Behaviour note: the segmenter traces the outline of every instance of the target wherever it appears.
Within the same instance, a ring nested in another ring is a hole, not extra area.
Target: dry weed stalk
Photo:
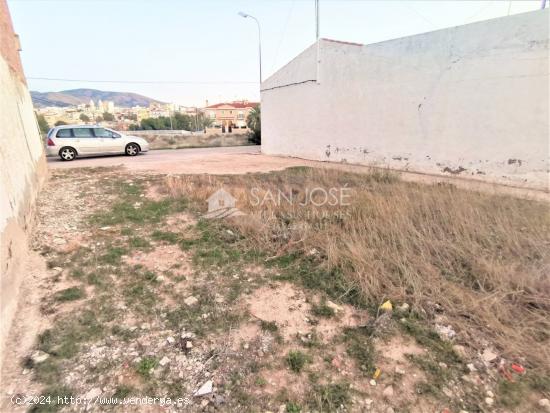
[[[533,366],[549,369],[550,295],[550,215],[547,205],[536,202],[457,189],[450,185],[424,185],[401,182],[392,175],[378,172],[367,175],[352,174],[335,170],[299,169],[279,173],[221,177],[187,176],[167,178],[167,187],[172,196],[184,195],[203,203],[212,192],[222,186],[237,199],[237,206],[248,214],[246,218],[230,222],[246,236],[251,248],[261,248],[276,256],[290,252],[308,253],[314,247],[323,259],[322,264],[328,268],[338,267],[359,286],[365,298],[378,303],[381,297],[388,297],[397,302],[408,301],[431,317],[435,306],[442,307],[445,315],[453,325],[474,343],[489,339],[508,357],[524,356]],[[343,207],[321,207],[267,202],[260,206],[252,206],[251,188],[259,188],[259,194],[276,191],[303,193],[305,188],[324,187],[338,187],[345,184],[352,189],[351,205]],[[321,212],[328,213],[329,218],[320,218]],[[334,217],[335,213],[343,214],[342,218]]]

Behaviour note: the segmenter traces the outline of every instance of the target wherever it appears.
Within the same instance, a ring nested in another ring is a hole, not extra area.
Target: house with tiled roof
[[[235,128],[246,128],[246,119],[251,110],[258,106],[259,102],[251,102],[244,100],[239,101],[226,102],[209,105],[207,104],[203,110],[206,116],[213,120],[213,126],[220,127],[224,129]]]

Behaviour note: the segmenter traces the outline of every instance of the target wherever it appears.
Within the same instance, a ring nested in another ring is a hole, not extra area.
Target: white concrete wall
[[[403,38],[370,45],[357,45],[325,40],[320,41],[319,83],[306,81],[317,78],[315,45],[309,48],[262,84],[262,151],[267,154],[285,155],[318,160],[356,163],[436,174],[449,174],[520,186],[548,189],[549,165],[549,13],[547,9]]]
[[[0,1],[0,177],[0,369],[4,353],[3,349],[19,299],[19,288],[25,272],[28,248],[28,237],[34,201],[46,172],[46,167],[43,146],[34,114],[32,102],[23,74],[18,54],[16,40],[12,30],[5,2]]]

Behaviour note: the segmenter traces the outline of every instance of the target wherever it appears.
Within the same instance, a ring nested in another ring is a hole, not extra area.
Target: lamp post
[[[251,18],[256,22],[258,30],[258,38],[259,44],[258,42],[259,60],[259,71],[260,87],[261,89],[262,75],[262,69],[261,48],[261,32],[260,25],[258,19],[253,16],[248,14],[241,11],[237,14],[244,18]]]

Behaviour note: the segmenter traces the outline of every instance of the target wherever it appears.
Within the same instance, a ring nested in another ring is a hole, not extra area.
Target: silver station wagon
[[[135,156],[142,152],[147,152],[149,149],[149,144],[145,139],[129,135],[125,135],[104,127],[88,125],[63,125],[52,128],[48,133],[47,138],[47,155],[58,156],[64,161],[71,161],[80,156],[119,154],[125,154],[129,156]]]

